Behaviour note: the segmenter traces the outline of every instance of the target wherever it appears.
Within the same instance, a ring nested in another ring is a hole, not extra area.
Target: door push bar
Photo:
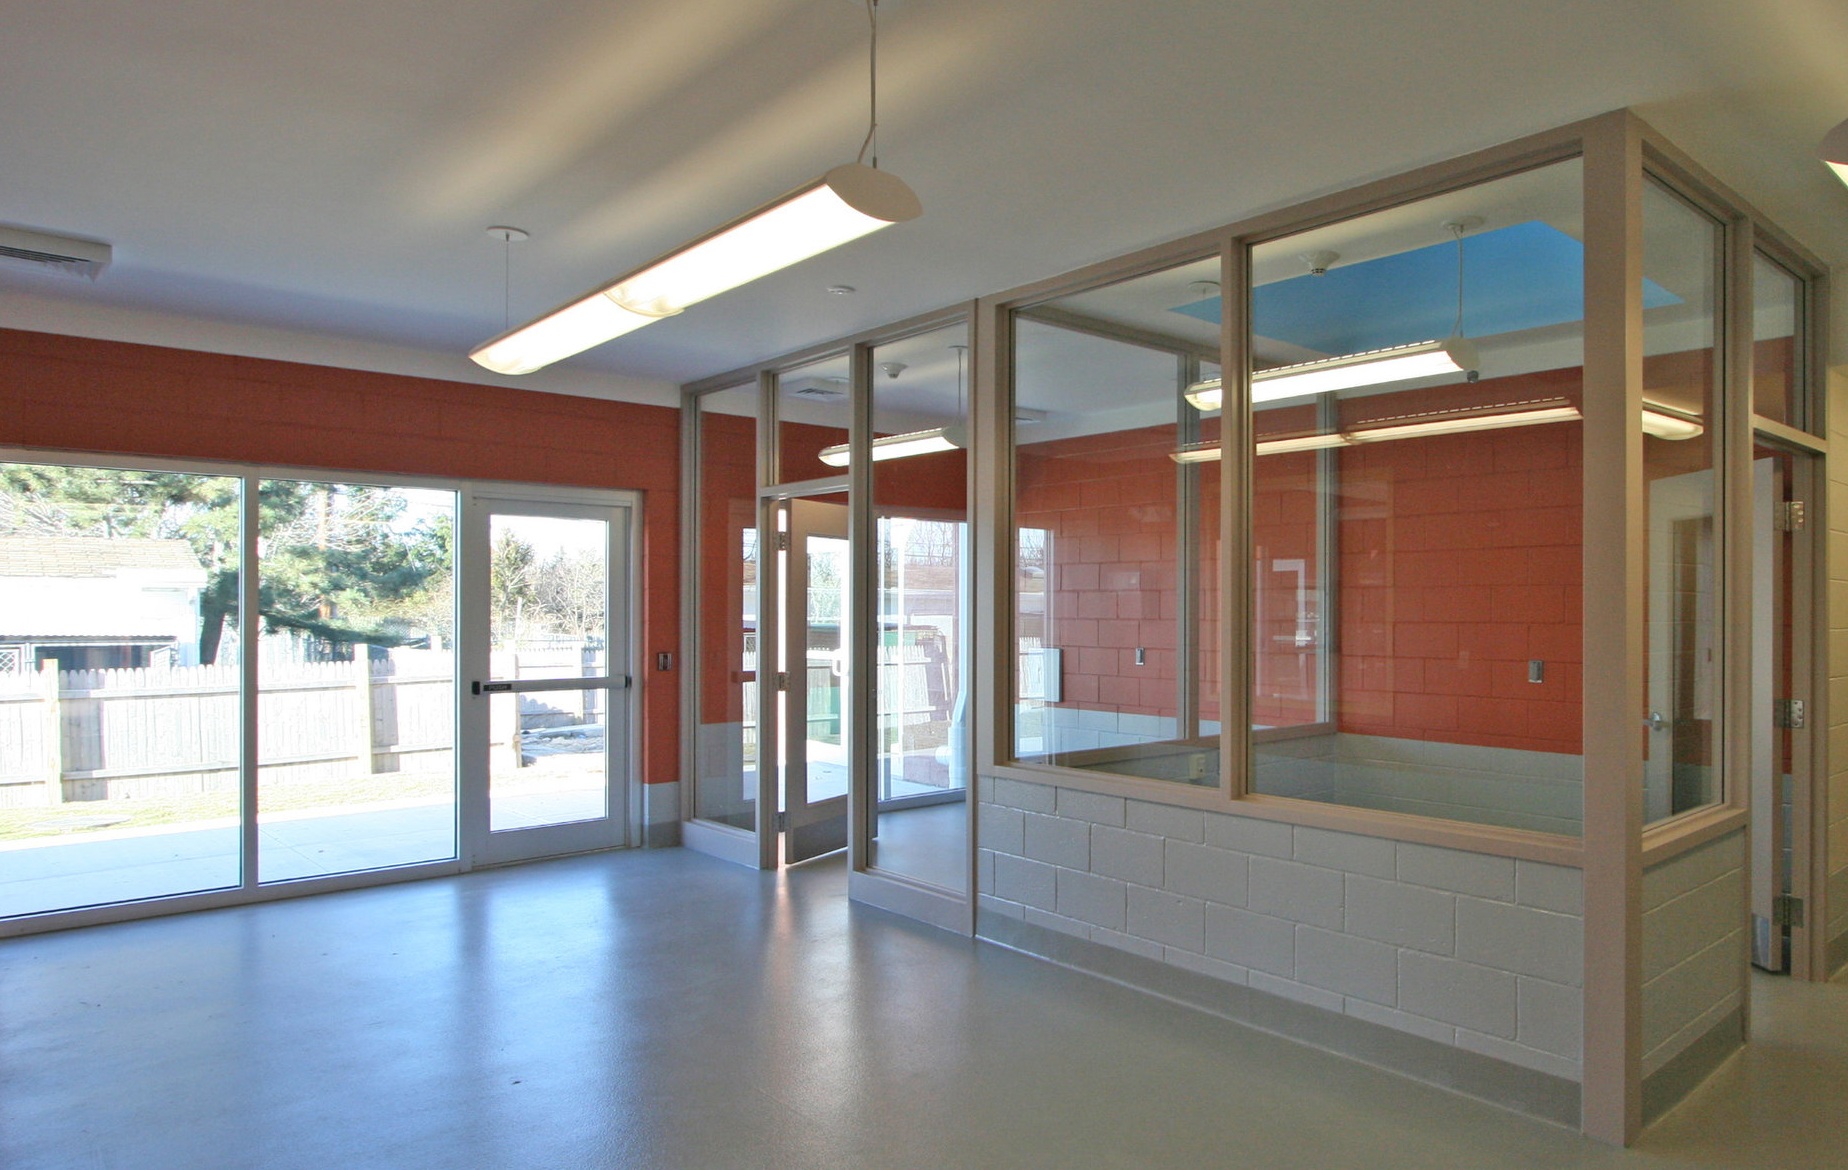
[[[472,695],[603,689],[628,689],[632,684],[631,675],[499,681],[472,681],[471,690]]]

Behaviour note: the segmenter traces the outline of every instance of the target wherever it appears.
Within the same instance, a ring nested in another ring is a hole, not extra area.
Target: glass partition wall
[[[720,381],[719,389],[695,388],[689,398],[690,514],[698,568],[688,598],[695,668],[688,692],[699,718],[691,739],[693,791],[688,803],[693,842],[760,865],[806,860],[850,844],[853,870],[962,898],[968,887],[970,759],[969,652],[971,611],[967,448],[971,371],[967,322],[952,319],[901,330]],[[865,677],[869,702],[857,706],[855,676]]]
[[[1199,787],[1215,787],[1220,779],[1217,591],[1220,483],[1217,420],[1189,389],[1219,375],[1219,259],[1213,256],[1017,309],[1013,325],[1014,540],[1013,595],[1014,656],[1013,755],[1017,760]]]
[[[1813,612],[1822,563],[1800,494],[1826,477],[1816,343],[1823,268],[1628,113],[1622,111],[977,301],[971,327],[913,323],[691,388],[701,535],[699,816],[720,823],[752,792],[738,679],[770,694],[729,630],[751,630],[749,524],[774,541],[783,499],[851,487],[853,577],[837,642],[804,645],[807,669],[840,681],[849,762],[864,774],[853,877],[881,872],[949,893],[964,886],[904,857],[905,819],[981,795],[971,855],[981,934],[1084,962],[1088,945],[1248,983],[1290,978],[1341,998],[1347,1015],[1384,1003],[1406,1029],[1410,975],[1462,963],[1507,993],[1506,1031],[1479,1042],[1446,1025],[1457,1046],[1577,1082],[1583,1128],[1615,1142],[1635,1136],[1646,1075],[1726,1046],[1726,1009],[1659,968],[1674,946],[1724,970],[1703,988],[1743,996],[1744,898],[1725,898],[1664,934],[1670,883],[1714,865],[1752,872],[1760,960],[1779,954],[1778,921],[1814,866],[1825,736],[1822,644],[1791,615]],[[755,394],[758,411],[756,494],[703,444]],[[1401,949],[1372,991],[1304,955],[1343,931],[1353,952]],[[1378,890],[1394,880],[1420,889],[1391,905],[1444,904],[1434,934],[1411,940]],[[1786,818],[1746,855],[1748,793]],[[1534,1036],[1530,991],[1566,1024],[1558,1037]],[[1548,937],[1546,974],[1531,971],[1530,928]],[[1463,936],[1504,911],[1512,924],[1495,939]],[[1821,953],[1821,936],[1785,935],[1786,951]],[[1717,1020],[1714,1045],[1700,1048],[1695,1022]],[[1280,954],[1257,944],[1259,926],[1286,940]],[[1443,1021],[1452,986],[1425,1007]]]
[[[1250,249],[1252,476],[1252,792],[1576,836],[1581,817],[1580,653],[1584,262],[1581,165],[1573,159],[1265,242]]]

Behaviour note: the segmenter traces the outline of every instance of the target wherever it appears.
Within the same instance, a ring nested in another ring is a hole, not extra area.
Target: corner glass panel
[[[455,672],[453,561],[455,493],[424,489],[296,480],[261,480],[258,571],[263,625],[258,642],[258,863],[260,881],[271,882],[451,858],[456,855],[454,738]]]
[[[779,453],[777,483],[792,483],[843,475],[847,467],[846,445],[851,421],[850,357],[842,354],[781,373],[777,381],[777,429]]]
[[[699,645],[694,816],[749,831],[755,827],[758,792],[757,719],[757,536],[755,443],[758,390],[754,385],[704,395],[697,400],[699,458],[697,510]]]
[[[231,887],[241,883],[241,658],[239,478],[136,469],[0,463],[0,917]]]
[[[1581,731],[1583,247],[1581,165],[1574,159],[1265,243],[1252,249],[1253,591],[1252,790],[1258,793],[1566,835],[1581,833],[1583,769]]]
[[[1652,179],[1643,189],[1644,287],[1643,450],[1647,545],[1645,588],[1647,689],[1641,718],[1645,747],[1645,822],[1653,822],[1719,801],[1721,614],[1719,591],[1720,420],[1716,408],[1723,360],[1720,351],[1722,225]]]
[[[1017,311],[1014,326],[1015,633],[1017,662],[1013,729],[1015,758],[1190,786],[1215,786],[1219,783],[1217,663],[1201,649],[1219,643],[1213,612],[1218,483],[1216,426],[1187,395],[1216,374],[1221,304],[1217,256]]]
[[[957,325],[877,347],[873,356],[873,476],[877,577],[876,757],[872,813],[871,862],[875,868],[959,892],[967,887],[967,799],[970,726],[966,648],[970,616],[967,428],[970,374],[967,325]]]
[[[1793,426],[1806,427],[1804,364],[1798,359],[1802,349],[1799,326],[1803,318],[1803,283],[1791,272],[1761,252],[1755,254],[1753,268],[1753,410],[1756,415]]]

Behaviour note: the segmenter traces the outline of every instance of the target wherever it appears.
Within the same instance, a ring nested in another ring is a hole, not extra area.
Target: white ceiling
[[[855,155],[865,126],[866,24],[860,0],[371,0],[0,0],[0,222],[109,240],[117,261],[95,285],[0,266],[0,292],[183,315],[207,330],[231,322],[431,352],[463,374],[462,353],[503,325],[502,248],[483,229],[504,222],[533,232],[512,254],[512,318],[533,316]],[[680,382],[1042,277],[1301,199],[1629,104],[1832,264],[1848,263],[1848,194],[1810,154],[1817,139],[1848,112],[1848,5],[1839,0],[1532,0],[1491,6],[1463,0],[1219,0],[1149,4],[1101,0],[886,0],[881,9],[881,162],[918,190],[926,214],[573,359],[580,371]]]

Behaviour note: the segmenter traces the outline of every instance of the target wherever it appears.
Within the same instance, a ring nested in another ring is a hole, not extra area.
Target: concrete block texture
[[[994,799],[996,803],[1023,810],[1050,813],[1054,812],[1057,789],[1050,785],[1004,778],[995,778],[993,782],[994,788]]]
[[[1503,901],[1512,901],[1515,896],[1515,862],[1512,858],[1497,857],[1432,846],[1401,842],[1397,846],[1397,879],[1414,884]]]
[[[1392,840],[1294,825],[1292,858],[1305,863],[1383,878],[1393,878],[1396,874],[1396,843]]]
[[[979,806],[977,827],[978,843],[985,848],[1017,855],[1024,855],[1024,813],[1017,808],[991,803],[984,803]]]
[[[1200,953],[1204,953],[1204,924],[1205,904],[1202,900],[1139,886],[1129,886],[1128,891],[1128,933],[1169,946]]]
[[[1350,873],[1345,880],[1344,930],[1356,936],[1439,954],[1455,954],[1457,895],[1394,881],[1386,881]]]
[[[1056,876],[1057,911],[1061,914],[1082,920],[1091,925],[1119,931],[1125,928],[1127,908],[1127,887],[1123,881],[1094,874],[1061,869]]]
[[[1722,938],[1643,985],[1643,1047],[1646,1056],[1656,1056],[1663,1062],[1675,1053],[1659,1054],[1658,1049],[1693,1021],[1713,1012],[1717,1007],[1742,1001],[1745,988],[1745,933],[1741,931]]]
[[[1293,826],[1283,823],[1217,813],[1205,814],[1205,843],[1220,848],[1287,859],[1293,855],[1294,845]]]
[[[1647,869],[1643,879],[1643,905],[1646,912],[1688,891],[1705,884],[1730,870],[1743,868],[1745,833],[1738,832],[1713,840]]]
[[[1209,904],[1206,911],[1206,951],[1213,957],[1242,966],[1286,977],[1294,973],[1294,925],[1284,920],[1230,907]]]
[[[1582,870],[1527,860],[1516,860],[1516,901],[1523,905],[1568,914],[1583,915],[1583,887]]]
[[[1583,995],[1580,989],[1522,976],[1517,982],[1518,1019],[1516,1040],[1523,1045],[1577,1062],[1581,1059],[1583,1023]]]
[[[1462,897],[1457,900],[1456,957],[1484,965],[1576,987],[1582,983],[1583,925],[1581,918],[1512,904]]]
[[[1726,870],[1712,880],[1645,911],[1643,922],[1643,977],[1647,982],[1691,956],[1719,937],[1746,928],[1745,881],[1743,869]]]
[[[1057,790],[1057,812],[1061,816],[1119,827],[1124,827],[1126,814],[1126,798],[1063,788]]]
[[[1389,945],[1315,927],[1299,926],[1296,930],[1295,959],[1295,978],[1299,982],[1385,1006],[1393,1006],[1397,999],[1397,950]]]
[[[1253,857],[1249,864],[1247,904],[1251,910],[1301,923],[1338,931],[1343,925],[1343,874],[1333,870],[1265,857]]]
[[[1090,823],[1062,817],[1029,812],[1024,814],[1024,856],[1058,866],[1087,871],[1090,865]]]
[[[1049,911],[1056,910],[1056,868],[1051,865],[1005,854],[997,854],[995,860],[995,895],[1000,898]]]
[[[1249,984],[1253,989],[1290,999],[1333,1012],[1342,1012],[1345,1005],[1345,999],[1336,993],[1258,971],[1251,971]]]
[[[1203,811],[1134,800],[1129,800],[1126,806],[1125,828],[1135,831],[1177,840],[1199,843],[1204,841],[1206,815]]]
[[[1228,906],[1244,906],[1247,898],[1248,857],[1244,854],[1205,845],[1169,841],[1165,850],[1165,889]]]
[[[1163,960],[1174,966],[1232,984],[1243,985],[1248,983],[1251,972],[1246,968],[1233,963],[1193,953],[1183,949],[1170,947],[1164,949]]]
[[[1405,950],[1399,951],[1399,1009],[1512,1041],[1518,1032],[1518,987],[1515,975],[1467,962]]]
[[[1164,880],[1164,838],[1158,835],[1101,825],[1090,825],[1091,868],[1094,872],[1151,887],[1161,887]]]

